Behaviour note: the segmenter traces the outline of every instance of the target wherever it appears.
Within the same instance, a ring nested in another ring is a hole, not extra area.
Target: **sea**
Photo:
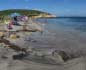
[[[45,30],[43,31],[47,31],[44,33],[46,33],[43,39],[42,40],[46,38],[46,40],[41,42],[43,43],[44,41],[46,46],[48,43],[48,47],[54,47],[56,50],[56,48],[59,49],[74,53],[79,52],[76,54],[85,55],[86,55],[86,17],[59,17],[55,18],[42,18],[37,20],[45,24],[45,28],[44,26]],[[46,36],[47,33],[47,38]]]
[[[39,21],[44,23],[48,23],[49,28],[53,28],[52,27],[56,29],[57,29],[57,27],[59,28],[63,28],[65,30],[66,29],[75,30],[83,32],[86,32],[86,17],[60,17],[56,18],[45,18],[39,19]]]

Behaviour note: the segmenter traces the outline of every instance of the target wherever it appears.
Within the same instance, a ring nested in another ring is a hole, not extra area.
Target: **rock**
[[[26,54],[21,53],[17,55],[13,55],[13,59],[15,60],[19,60],[23,59],[26,55]]]
[[[2,57],[1,55],[1,58],[6,59],[9,57],[3,55]]]
[[[63,51],[59,51],[55,50],[54,52],[53,50],[52,56],[59,59],[63,61],[66,61],[70,59],[70,57],[67,53]]]
[[[63,59],[65,61],[69,60],[70,58],[70,57],[66,52],[62,51],[60,51],[59,54]]]
[[[62,57],[58,54],[54,55],[56,56],[46,56],[44,57],[48,60],[49,58],[49,62],[53,64],[60,64],[64,63],[64,61]]]

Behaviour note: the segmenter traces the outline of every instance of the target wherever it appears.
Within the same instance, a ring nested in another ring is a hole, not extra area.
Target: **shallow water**
[[[37,40],[37,43],[35,45],[36,49],[37,47],[41,48],[45,48],[43,49],[48,48],[48,49],[51,48],[49,49],[53,48],[51,49],[63,50],[67,52],[73,53],[77,53],[77,55],[86,55],[86,51],[85,53],[86,49],[86,18],[82,18],[78,17],[79,18],[57,18],[47,19],[47,23],[45,23],[45,19],[39,19],[40,22],[42,22],[46,24],[45,27],[44,34],[42,35],[37,35],[33,38]]]

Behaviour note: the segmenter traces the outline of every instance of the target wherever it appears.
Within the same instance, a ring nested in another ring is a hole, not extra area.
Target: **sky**
[[[58,16],[86,16],[86,0],[0,0],[0,10],[13,9],[33,9],[42,11],[54,14]]]

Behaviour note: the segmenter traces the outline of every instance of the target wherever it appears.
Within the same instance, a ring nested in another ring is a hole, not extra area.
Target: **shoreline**
[[[16,69],[17,69],[19,65],[21,69],[22,66],[26,66],[24,67],[29,68],[32,66],[34,66],[29,70],[35,70],[37,67],[37,70],[44,70],[45,67],[45,70],[51,69],[52,70],[52,69],[57,70],[57,69],[62,70],[71,70],[73,67],[73,70],[75,69],[76,70],[76,66],[78,68],[82,66],[78,64],[84,64],[84,62],[82,61],[84,61],[86,57],[84,56],[86,56],[85,52],[86,50],[85,45],[86,45],[85,41],[84,43],[82,42],[86,40],[82,40],[86,38],[86,36],[84,37],[81,36],[80,32],[72,31],[68,30],[70,31],[66,30],[68,31],[61,29],[63,30],[58,29],[57,31],[56,29],[56,33],[54,30],[51,31],[47,31],[45,30],[43,35],[37,34],[36,36],[34,32],[31,36],[28,37],[30,37],[34,40],[37,40],[34,42],[29,42],[29,41],[27,42],[30,47],[34,48],[38,51],[42,51],[44,52],[46,51],[51,52],[51,51],[56,49],[60,51],[61,49],[61,51],[65,51],[67,54],[71,54],[72,53],[76,58],[70,60],[62,64],[53,65],[47,64],[43,64],[40,60],[40,62],[35,60],[27,59],[28,57],[26,59],[20,60],[13,60],[11,56],[10,58],[11,58],[11,60],[9,59],[5,60],[6,59],[2,59],[6,61],[4,62],[6,63],[11,62],[15,65],[11,66],[8,67],[11,68],[12,68],[16,66],[15,70]],[[24,48],[26,44],[24,44],[24,38],[21,39],[17,40],[13,42],[14,44],[19,45],[21,49],[18,50],[21,51],[23,46]],[[10,55],[13,55],[12,51]],[[17,51],[16,54],[18,54]],[[0,51],[3,52],[5,51]],[[39,23],[41,23],[40,21]],[[9,58],[9,55],[8,56]],[[52,64],[52,61],[51,62]]]

